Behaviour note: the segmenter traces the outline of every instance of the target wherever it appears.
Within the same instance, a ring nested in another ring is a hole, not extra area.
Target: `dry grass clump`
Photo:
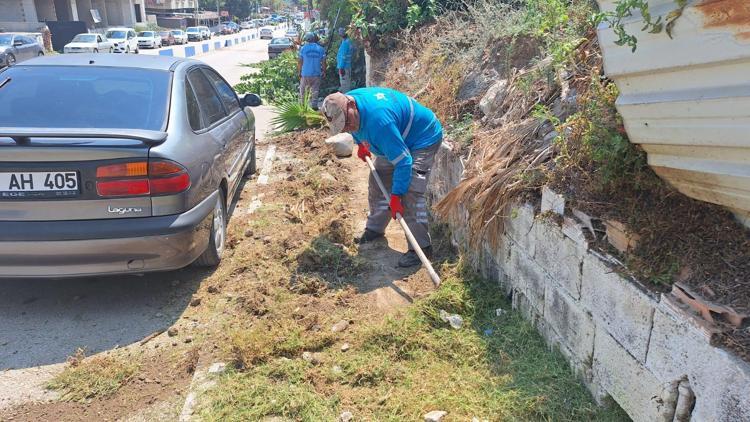
[[[138,363],[119,357],[105,355],[86,358],[84,349],[78,349],[74,355],[69,358],[67,367],[47,384],[47,388],[61,392],[61,400],[66,401],[84,402],[96,398],[108,396],[116,392],[134,376],[138,368]]]

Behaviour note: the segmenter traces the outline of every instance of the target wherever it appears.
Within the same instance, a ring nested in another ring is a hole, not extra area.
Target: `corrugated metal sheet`
[[[626,129],[631,141],[642,145],[654,170],[683,193],[697,199],[730,207],[747,225],[750,220],[750,0],[705,0],[690,2],[676,22],[670,39],[666,33],[650,34],[641,31],[643,20],[635,15],[626,22],[626,31],[638,37],[637,50],[633,53],[628,46],[616,46],[614,30],[605,25],[600,26],[598,33],[604,56],[605,73],[616,82],[621,94],[616,105],[624,120]],[[665,16],[677,7],[674,0],[650,0],[650,9],[653,16]],[[601,10],[613,10],[615,0],[599,0]]]

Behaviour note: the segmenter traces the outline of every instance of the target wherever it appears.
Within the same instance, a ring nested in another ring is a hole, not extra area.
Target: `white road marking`
[[[276,149],[276,145],[270,145],[266,153],[262,166],[261,173],[258,179],[258,185],[264,185],[268,184],[270,173],[273,166],[273,160],[275,155]]]

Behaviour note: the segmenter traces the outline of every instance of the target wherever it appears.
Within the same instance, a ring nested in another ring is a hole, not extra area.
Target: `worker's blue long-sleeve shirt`
[[[392,194],[403,195],[408,191],[412,174],[412,160],[411,151],[427,148],[441,141],[443,135],[441,124],[433,112],[401,92],[386,88],[371,87],[352,90],[346,94],[354,98],[360,115],[360,128],[352,134],[356,143],[368,142],[373,153],[386,158],[394,165]]]
[[[351,68],[352,64],[353,46],[349,38],[344,38],[342,41],[337,54],[337,69],[347,69]]]

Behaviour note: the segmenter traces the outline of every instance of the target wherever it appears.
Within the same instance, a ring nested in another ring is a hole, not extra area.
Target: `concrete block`
[[[542,187],[541,209],[541,213],[550,212],[550,211],[559,215],[564,215],[565,207],[565,198],[548,187]]]
[[[583,250],[575,242],[564,236],[562,230],[555,224],[548,221],[540,220],[534,225],[535,249],[534,260],[549,274],[552,280],[564,288],[569,295],[576,299],[580,299],[581,279],[581,264],[583,257]]]
[[[562,342],[579,362],[590,362],[593,357],[595,331],[596,327],[590,315],[582,309],[580,303],[574,300],[552,284],[547,286],[545,297],[544,319],[555,331],[559,336]]]
[[[535,249],[535,242],[533,230],[535,223],[535,216],[534,207],[529,204],[517,204],[509,206],[507,213],[507,217],[505,223],[505,229],[506,233],[513,241],[517,248],[522,249],[529,257],[534,257]]]
[[[645,362],[655,307],[657,302],[650,297],[630,281],[625,279],[611,269],[595,254],[587,253],[583,260],[583,271],[581,295],[581,302],[592,314],[597,325],[605,329],[637,359],[641,362]]]
[[[593,382],[600,391],[600,395],[597,399],[602,400],[605,395],[611,396],[628,414],[636,422],[642,422],[666,421],[669,414],[673,414],[674,410],[661,407],[662,397],[665,393],[665,385],[656,377],[641,363],[632,357],[619,343],[602,328],[597,327],[595,339],[593,366]]]
[[[710,345],[707,338],[698,325],[692,323],[687,314],[682,312],[669,300],[663,298],[655,312],[652,332],[646,367],[660,378],[669,380],[678,379],[686,376],[696,397],[692,417],[693,421],[750,421],[750,365],[724,350]]]
[[[531,303],[524,293],[518,289],[513,289],[512,296],[512,308],[520,312],[526,320],[530,322],[534,327],[536,327],[541,317],[531,304]]]
[[[516,247],[511,251],[511,255],[508,274],[512,284],[526,295],[530,303],[538,313],[543,315],[544,309],[544,296],[547,284],[550,284],[550,279],[543,269],[524,253],[521,249]]]
[[[563,355],[570,365],[572,371],[591,389],[593,377],[592,368],[592,356],[587,360],[582,360],[567,346],[565,341],[556,331],[546,319],[539,319],[536,328],[545,340],[550,349],[559,351]],[[593,352],[593,334],[592,336],[592,354]]]

